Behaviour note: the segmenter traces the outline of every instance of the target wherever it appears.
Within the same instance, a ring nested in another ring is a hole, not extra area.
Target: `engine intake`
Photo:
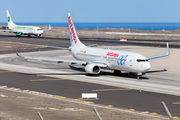
[[[85,71],[90,74],[99,74],[101,69],[100,68],[98,65],[91,63],[89,65],[88,63],[85,67]]]

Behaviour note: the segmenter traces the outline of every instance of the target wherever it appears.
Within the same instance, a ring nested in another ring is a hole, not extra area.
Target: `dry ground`
[[[51,120],[49,119],[56,120],[98,120],[98,118],[93,110],[93,106],[96,106],[96,108],[100,115],[103,120],[163,120],[168,118],[164,117],[159,115],[152,115],[147,113],[133,112],[129,110],[103,107],[102,105],[96,105],[88,103],[74,101],[70,99],[66,98],[60,98],[52,96],[47,96],[34,94],[33,92],[28,92],[20,90],[14,90],[7,88],[0,87],[0,119],[3,120],[40,120],[40,119],[37,113],[39,111],[45,120]]]

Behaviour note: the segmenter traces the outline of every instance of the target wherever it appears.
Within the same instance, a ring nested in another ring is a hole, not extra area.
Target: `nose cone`
[[[40,30],[39,33],[42,34],[43,34],[43,30]]]
[[[150,69],[151,67],[150,63],[148,61],[147,63],[143,65],[144,70],[146,71]]]

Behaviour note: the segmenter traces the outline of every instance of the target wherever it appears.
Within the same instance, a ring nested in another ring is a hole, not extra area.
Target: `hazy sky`
[[[74,22],[180,22],[180,0],[0,0],[0,22],[6,22],[7,18],[6,17],[6,10],[9,10],[11,17],[14,22],[67,22],[67,13],[70,12]]]

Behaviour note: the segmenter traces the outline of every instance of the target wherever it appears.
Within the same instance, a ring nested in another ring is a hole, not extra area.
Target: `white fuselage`
[[[31,26],[15,26],[12,28],[10,28],[11,32],[15,33],[19,32],[25,35],[39,35],[43,34],[43,30],[39,27]]]
[[[148,70],[150,69],[150,64],[147,59],[147,58],[140,54],[132,52],[116,50],[106,49],[101,48],[83,47],[72,47],[71,49],[71,53],[75,59],[83,61],[94,62],[106,63],[108,65],[108,69],[115,70],[119,70],[132,72],[139,73],[144,73]]]

